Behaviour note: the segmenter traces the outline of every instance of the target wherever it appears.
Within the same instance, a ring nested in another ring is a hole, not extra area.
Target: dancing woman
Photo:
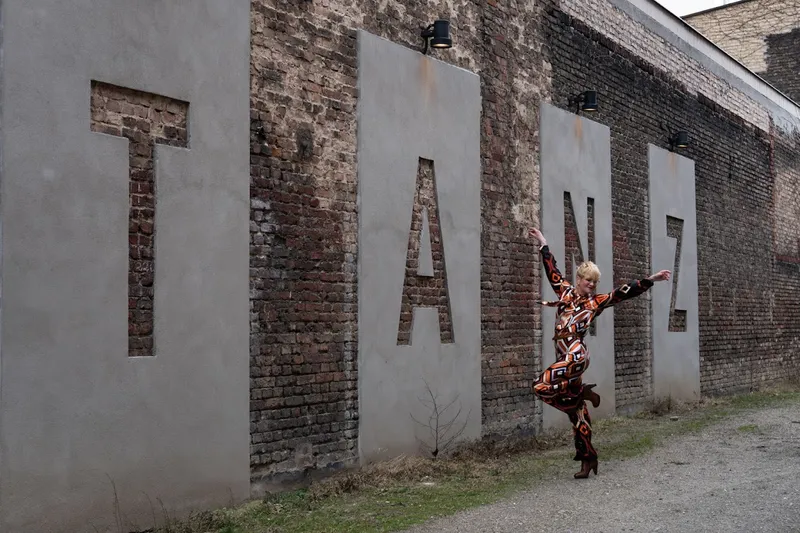
[[[667,270],[663,270],[644,279],[634,281],[605,294],[593,294],[601,272],[593,262],[583,262],[577,270],[577,284],[573,286],[563,278],[541,232],[534,228],[528,233],[539,241],[542,258],[549,282],[558,297],[558,301],[548,302],[543,300],[542,305],[556,307],[556,319],[554,340],[557,360],[544,371],[534,382],[533,392],[547,404],[567,414],[573,426],[574,442],[576,453],[574,460],[583,462],[581,470],[574,474],[574,478],[587,478],[592,470],[597,474],[597,453],[591,442],[591,419],[585,401],[589,400],[596,409],[600,404],[600,397],[593,389],[596,384],[583,384],[582,375],[589,366],[589,353],[584,342],[584,337],[592,322],[606,309],[616,304],[643,294],[657,281],[669,280],[671,273]]]

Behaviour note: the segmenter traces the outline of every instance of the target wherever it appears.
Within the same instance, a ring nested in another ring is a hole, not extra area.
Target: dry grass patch
[[[447,456],[436,459],[414,456],[401,456],[390,460],[335,474],[328,478],[313,483],[306,492],[309,498],[316,500],[347,494],[366,489],[383,489],[393,487],[399,484],[434,483],[438,480],[455,478],[473,480],[495,476],[499,469],[506,468],[509,462],[519,455],[550,450],[566,445],[571,441],[571,431],[567,430],[548,435],[536,437],[518,437],[488,438],[458,446]]]

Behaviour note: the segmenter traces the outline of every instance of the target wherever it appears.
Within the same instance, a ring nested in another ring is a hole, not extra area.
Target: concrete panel
[[[440,422],[452,421],[460,405],[461,413],[454,426],[464,428],[463,438],[479,438],[481,426],[480,307],[480,85],[478,76],[361,31],[359,35],[359,87],[358,132],[359,188],[359,447],[362,461],[421,450],[419,440],[431,445],[430,430],[411,419],[426,422],[431,414],[426,382],[435,396],[440,409],[453,401],[457,402]],[[454,344],[440,343],[438,311],[434,308],[414,308],[410,346],[397,346],[397,336],[419,157],[434,160],[440,222],[452,316]]]
[[[671,269],[674,274],[669,283],[656,283],[652,289],[653,379],[654,398],[659,399],[694,400],[700,397],[699,318],[695,186],[694,162],[686,158],[649,144],[649,163],[652,270]],[[671,303],[675,291],[675,310],[685,312],[685,331],[669,331]],[[673,218],[673,225],[683,226],[679,240],[668,235],[667,226],[668,218]],[[678,245],[680,249],[679,265],[675,263]]]
[[[0,393],[0,531],[35,532],[117,531],[112,513],[115,487],[125,528],[152,526],[152,510],[158,497],[176,514],[249,496],[248,336],[249,104],[249,4],[248,0],[175,2],[108,0],[10,0],[3,2],[3,123],[2,226],[3,230],[2,373]],[[155,147],[157,191],[155,289],[155,357],[128,357],[128,139],[90,131],[90,88],[92,79],[188,102],[189,148]]]
[[[610,131],[606,126],[546,104],[541,105],[541,179],[542,195],[541,228],[564,276],[574,283],[574,272],[565,272],[565,227],[564,192],[570,193],[582,250],[588,252],[588,234],[587,205],[589,197],[594,199],[594,232],[596,256],[594,260],[602,274],[596,292],[609,292],[613,290]],[[602,417],[615,413],[614,325],[612,308],[603,312],[596,321],[596,337],[588,333],[585,340],[590,356],[590,364],[583,381],[597,383],[596,391],[602,396],[602,402],[598,409],[592,409],[593,416]],[[556,360],[554,344],[552,340],[556,309],[545,306],[542,311],[543,336],[542,364],[545,368]],[[570,426],[567,416],[554,408],[544,405],[543,426],[547,428]],[[553,299],[554,294],[543,272],[541,284],[543,299]]]

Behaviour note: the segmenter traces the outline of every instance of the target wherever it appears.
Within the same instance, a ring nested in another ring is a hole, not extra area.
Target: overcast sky
[[[735,0],[655,0],[659,3],[677,15],[681,16],[730,3]]]

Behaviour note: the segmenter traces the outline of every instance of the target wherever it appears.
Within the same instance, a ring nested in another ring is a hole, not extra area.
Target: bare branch
[[[418,398],[421,404],[431,410],[427,423],[423,423],[416,419],[413,414],[409,414],[412,420],[422,427],[427,427],[430,435],[430,443],[424,441],[418,437],[416,439],[422,449],[431,454],[434,459],[448,451],[452,446],[463,434],[467,426],[472,411],[461,422],[462,409],[459,395],[455,395],[453,399],[443,407],[440,406],[438,395],[434,393],[427,381],[423,379],[428,398]],[[455,415],[447,414],[448,411],[456,405]]]

